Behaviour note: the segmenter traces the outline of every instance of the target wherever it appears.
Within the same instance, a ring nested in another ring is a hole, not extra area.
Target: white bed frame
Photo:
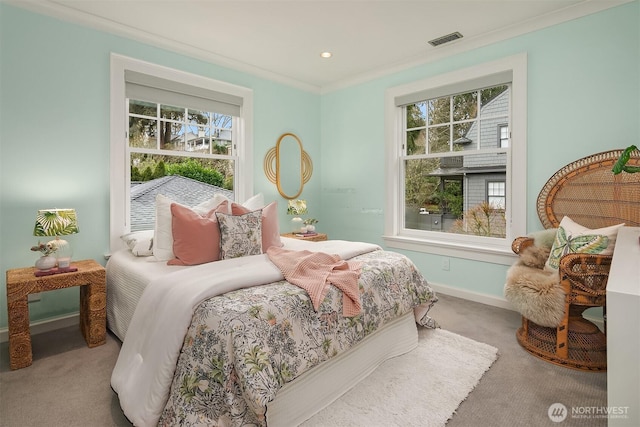
[[[299,425],[329,405],[371,373],[385,360],[408,352],[417,347],[418,335],[414,311],[391,321],[346,352],[322,363],[284,386],[278,392],[275,399],[267,405],[267,426],[272,427],[286,427]],[[126,269],[111,267],[107,272],[108,291],[107,316],[109,329],[123,340],[139,299],[150,278],[147,273],[147,261],[124,252],[114,254],[113,259],[124,257],[128,260]],[[154,263],[154,275],[158,276],[176,271],[182,268],[162,265]],[[121,280],[126,271],[127,280],[132,286],[121,288],[111,288],[109,282]]]
[[[282,427],[299,425],[329,405],[374,371],[385,360],[401,355],[415,349],[418,343],[418,333],[413,311],[390,322],[346,352],[315,367],[281,388],[273,401],[267,404],[267,426],[272,427]]]

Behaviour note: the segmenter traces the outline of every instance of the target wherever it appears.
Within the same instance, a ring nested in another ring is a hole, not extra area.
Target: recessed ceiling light
[[[332,53],[327,51],[323,52],[319,55],[323,58],[328,58],[332,57]]]

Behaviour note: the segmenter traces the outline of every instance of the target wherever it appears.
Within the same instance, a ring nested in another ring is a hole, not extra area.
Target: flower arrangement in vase
[[[308,218],[303,221],[304,227],[306,227],[306,232],[315,232],[315,223],[316,225],[319,221],[317,219],[313,218]]]

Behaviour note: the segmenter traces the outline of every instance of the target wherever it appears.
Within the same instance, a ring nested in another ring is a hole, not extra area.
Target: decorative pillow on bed
[[[264,201],[264,197],[262,193],[259,193],[251,197],[244,202],[243,201],[242,206],[246,208],[250,211],[254,211],[263,208],[265,204]]]
[[[120,237],[131,251],[134,256],[145,257],[153,255],[153,242],[154,230],[145,230],[143,231],[138,231],[129,233]]]
[[[158,261],[167,261],[174,258],[173,247],[173,240],[171,204],[176,202],[161,194],[156,195],[156,212],[154,235],[154,239],[153,254]],[[216,207],[221,203],[228,200],[224,195],[216,194],[213,198],[206,201],[194,208],[201,214],[206,214],[212,209]]]
[[[167,261],[167,265],[196,265],[220,260],[220,231],[215,212],[228,212],[228,205],[226,201],[202,216],[188,208],[176,203],[171,204],[173,239],[173,250],[175,258]]]
[[[227,211],[224,213],[230,213],[230,203],[233,202],[222,194],[216,194],[212,198],[201,203],[191,208],[192,210],[202,216],[206,216],[210,211],[219,207],[222,203],[227,202]]]
[[[277,203],[275,201],[262,208],[262,251],[265,252],[268,248],[273,246],[282,248],[283,244],[280,238],[278,214],[277,209]],[[231,203],[231,210],[233,215],[241,215],[258,209],[251,209],[244,205],[240,205],[236,203]]]
[[[591,230],[573,221],[569,217],[565,216],[562,220],[557,231],[549,257],[545,266],[547,269],[558,270],[559,266],[559,261],[562,256],[569,253],[580,253],[604,255],[612,255],[618,231],[625,223],[608,227]]]
[[[220,235],[220,259],[229,259],[252,255],[258,255],[262,253],[262,210],[257,210],[241,215],[230,215],[218,212],[215,214],[219,223]]]

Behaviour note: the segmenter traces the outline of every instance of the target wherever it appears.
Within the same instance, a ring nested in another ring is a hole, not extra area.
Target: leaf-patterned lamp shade
[[[36,236],[58,236],[74,234],[79,232],[76,213],[75,209],[46,209],[44,210],[38,210],[33,235]]]
[[[287,214],[292,215],[303,215],[307,213],[307,211],[306,200],[302,200],[299,199],[295,200],[289,200],[288,203]]]

